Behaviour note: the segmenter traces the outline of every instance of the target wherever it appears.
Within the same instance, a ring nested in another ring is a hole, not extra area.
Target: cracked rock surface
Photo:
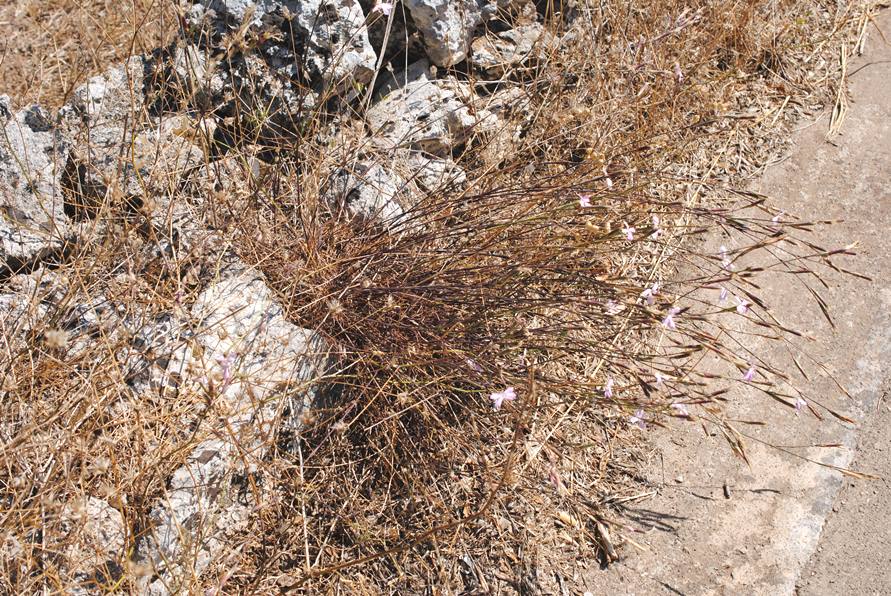
[[[60,248],[69,231],[69,222],[64,211],[64,202],[59,189],[59,181],[67,154],[67,146],[58,134],[48,114],[37,105],[12,113],[8,96],[0,96],[0,125],[2,132],[0,139],[0,270],[15,271],[26,266],[46,253]]]
[[[144,588],[151,594],[176,593],[184,581],[200,572],[222,551],[226,535],[246,523],[255,506],[242,477],[259,473],[259,466],[278,433],[299,431],[302,416],[317,397],[318,384],[328,368],[328,348],[324,340],[315,333],[287,322],[281,307],[256,271],[237,265],[221,273],[221,279],[206,289],[191,308],[191,320],[200,330],[174,355],[168,367],[177,370],[180,390],[202,390],[213,396],[213,418],[220,418],[221,425],[203,430],[206,438],[196,445],[172,476],[163,497],[150,514],[153,526],[139,548],[140,558],[150,563],[156,578]]]

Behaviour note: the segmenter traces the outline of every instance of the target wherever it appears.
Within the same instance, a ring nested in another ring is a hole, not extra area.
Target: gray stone
[[[69,223],[64,211],[64,202],[59,183],[68,148],[60,139],[48,115],[36,105],[12,114],[8,97],[0,95],[0,269],[15,270],[32,262],[46,254],[60,248],[70,232]]]
[[[214,126],[212,121],[193,121],[186,115],[164,116],[152,120],[142,119],[143,97],[131,93],[129,87],[135,72],[128,79],[124,68],[114,68],[102,77],[96,77],[75,93],[75,100],[69,107],[67,133],[74,147],[70,152],[62,178],[62,185],[66,195],[67,212],[76,220],[94,219],[104,207],[134,211],[145,206],[148,213],[159,211],[168,214],[168,200],[179,188],[183,174],[205,162],[205,150]],[[140,63],[131,59],[130,71],[141,68]]]
[[[464,170],[450,159],[444,159],[416,151],[409,151],[402,155],[402,162],[408,170],[407,174],[410,181],[416,183],[422,191],[433,192],[447,187],[464,185],[466,181],[466,174]]]
[[[370,108],[366,115],[373,142],[378,148],[386,150],[405,148],[420,150],[439,157],[449,157],[453,149],[466,142],[475,131],[497,126],[497,118],[485,109],[471,109],[470,105],[477,101],[469,86],[450,77],[444,79],[430,80],[423,78],[414,81],[391,93]]]
[[[441,67],[450,67],[464,60],[467,56],[474,31],[482,24],[482,13],[475,0],[404,0],[403,4],[410,11],[413,21],[422,35],[428,56],[432,62]]]
[[[377,80],[374,100],[379,100],[387,95],[404,87],[410,83],[421,80],[431,80],[435,78],[432,72],[430,63],[426,58],[422,58],[408,65],[406,68],[395,71],[389,65],[380,72]]]
[[[61,295],[58,290],[57,275],[42,268],[28,274],[12,275],[5,284],[8,291],[0,294],[0,335],[4,340],[7,349],[13,351],[25,348],[27,338],[31,333],[40,329],[41,324],[49,310],[48,304],[59,299]],[[12,368],[7,373],[12,374]]]
[[[551,37],[540,23],[532,23],[527,25],[522,25],[501,33],[496,36],[487,35],[474,40],[472,47],[473,51],[471,61],[475,67],[489,75],[500,77],[517,67],[525,64],[536,59],[542,59],[546,57],[545,50],[551,41]]]
[[[197,11],[193,11],[193,21],[197,24],[209,21],[220,34],[246,23],[255,27],[279,27],[283,33],[292,31],[297,39],[289,39],[286,34],[280,40],[267,43],[264,52],[272,67],[290,78],[300,74],[306,79],[312,81],[317,91],[326,88],[339,92],[351,90],[357,83],[364,84],[371,80],[377,57],[369,42],[364,13],[357,0],[203,0],[201,4],[213,13],[204,12],[199,18]],[[298,46],[305,47],[301,72],[292,69],[301,58],[292,49]]]
[[[387,225],[397,222],[404,213],[402,205],[409,201],[409,193],[405,180],[375,162],[365,160],[349,166],[339,168],[332,176],[329,187],[325,195],[330,208],[336,215],[345,216],[350,219],[359,219],[365,221],[375,220]]]
[[[173,395],[177,388],[182,374],[183,353],[188,336],[186,318],[175,313],[163,313],[147,320],[141,317],[131,317],[123,320],[123,326],[130,334],[132,341],[119,352],[118,360],[123,363],[125,381],[135,395],[145,397],[150,394],[165,396]]]
[[[64,136],[72,147],[65,166],[61,182],[65,192],[66,212],[77,221],[95,218],[103,206],[110,200],[119,201],[140,195],[139,175],[136,171],[129,150],[135,132],[142,128],[145,100],[143,87],[145,63],[142,57],[136,56],[119,66],[111,68],[101,75],[92,78],[84,85],[75,90],[72,100],[60,110]]]
[[[169,365],[183,372],[178,391],[199,391],[212,396],[213,414],[195,433],[199,440],[180,467],[173,473],[164,497],[151,512],[153,526],[139,546],[138,558],[152,565],[157,579],[148,578],[141,591],[154,594],[177,593],[191,576],[198,575],[222,552],[228,535],[248,522],[254,504],[237,477],[260,472],[260,465],[280,430],[300,431],[302,416],[316,399],[319,383],[328,370],[329,349],[320,335],[289,323],[271,291],[256,272],[239,265],[221,272],[219,281],[206,289],[192,307],[191,318],[199,331]]]
[[[247,146],[239,149],[238,154],[232,154],[217,160],[205,163],[191,171],[183,181],[182,190],[190,197],[195,197],[202,201],[212,198],[218,198],[224,201],[235,197],[257,187],[265,168],[263,163],[256,155],[259,151],[258,147]]]
[[[155,76],[148,80],[149,92],[156,107],[166,107],[170,111],[182,111],[192,106],[204,111],[211,111],[221,102],[225,89],[225,81],[217,61],[206,56],[204,51],[196,45],[187,42],[176,47],[168,58],[164,67],[154,67]]]
[[[63,119],[79,131],[83,128],[89,128],[90,136],[86,137],[89,142],[103,144],[117,143],[121,140],[115,133],[125,126],[138,127],[145,104],[144,82],[146,69],[146,60],[141,56],[133,56],[123,64],[110,68],[102,74],[91,78],[88,82],[75,90],[72,99],[60,112]]]
[[[536,14],[535,6],[533,0],[476,0],[481,12],[483,20],[487,22],[494,18],[500,17],[504,20],[509,20],[516,23],[518,17],[522,20],[527,20],[534,19]]]
[[[121,513],[104,500],[90,496],[80,501],[66,504],[61,513],[62,529],[62,543],[66,545],[64,555],[66,571],[71,574],[77,583],[85,587],[96,588],[105,584],[107,589],[114,581],[115,572],[108,567],[120,569],[119,562],[125,558],[126,527]],[[80,589],[73,588],[72,592],[87,594]]]

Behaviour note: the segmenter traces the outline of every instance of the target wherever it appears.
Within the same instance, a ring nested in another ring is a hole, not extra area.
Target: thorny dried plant
[[[735,384],[748,384],[794,410],[833,411],[803,393],[780,393],[771,380],[790,376],[746,350],[740,319],[781,342],[795,341],[796,331],[778,324],[758,293],[758,276],[769,270],[798,275],[819,305],[820,272],[851,251],[818,246],[810,232],[827,222],[802,222],[737,186],[776,155],[789,124],[833,95],[837,41],[862,32],[870,6],[821,2],[716,2],[688,4],[666,0],[642,6],[622,1],[586,5],[565,45],[493,85],[460,68],[454,74],[478,89],[482,107],[495,90],[512,90],[516,98],[499,131],[473,136],[452,154],[469,179],[431,189],[391,225],[342,219],[323,198],[330,172],[374,151],[346,133],[335,148],[325,133],[336,115],[321,108],[279,137],[259,108],[244,109],[222,154],[254,163],[246,184],[207,194],[205,218],[213,232],[185,254],[159,252],[137,217],[123,217],[74,250],[33,288],[29,312],[4,322],[8,339],[23,317],[35,322],[23,343],[6,340],[3,356],[1,526],[5,531],[4,590],[63,590],[70,582],[56,562],[77,539],[63,531],[85,496],[101,496],[123,513],[128,529],[125,552],[106,566],[115,588],[128,589],[144,570],[128,559],[163,484],[197,440],[194,421],[207,412],[207,395],[132,395],[118,353],[130,344],[114,325],[124,317],[148,321],[188,306],[215,271],[214,256],[223,245],[262,270],[295,324],[321,332],[339,354],[330,394],[307,418],[295,452],[273,449],[252,479],[255,513],[248,528],[234,530],[229,551],[189,587],[196,592],[416,593],[427,589],[535,593],[546,584],[535,550],[552,543],[570,561],[609,562],[635,527],[621,516],[622,495],[630,494],[641,430],[703,420],[722,426],[733,450],[745,458],[744,440],[721,413],[726,393]],[[84,342],[72,307],[90,302],[99,320]],[[560,3],[542,3],[548,27],[561,29]],[[721,373],[699,366],[704,354],[716,355],[726,364]],[[124,311],[112,318],[96,296]],[[400,10],[389,6],[376,12],[389,19]]]

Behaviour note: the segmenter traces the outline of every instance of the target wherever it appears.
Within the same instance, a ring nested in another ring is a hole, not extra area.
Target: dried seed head
[[[336,299],[331,299],[327,301],[327,306],[330,313],[335,317],[341,316],[343,314],[344,310],[342,303]]]
[[[94,459],[91,466],[92,471],[97,474],[103,474],[109,470],[111,466],[111,461],[108,457],[104,456],[99,456]]]
[[[68,331],[57,329],[52,329],[45,332],[44,337],[44,341],[47,347],[51,349],[63,349],[67,347],[70,338]]]

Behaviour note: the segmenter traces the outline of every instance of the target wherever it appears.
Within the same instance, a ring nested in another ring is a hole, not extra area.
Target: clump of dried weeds
[[[469,180],[432,190],[389,227],[334,218],[322,198],[328,171],[366,150],[359,142],[333,150],[317,141],[329,118],[321,112],[302,128],[300,139],[282,138],[252,185],[235,190],[213,207],[216,230],[245,261],[261,268],[295,323],[322,333],[340,355],[329,398],[308,417],[294,454],[274,450],[266,459],[252,525],[237,531],[229,555],[195,580],[195,589],[263,593],[283,590],[416,593],[428,589],[536,593],[551,581],[539,566],[538,549],[555,549],[568,561],[609,562],[631,531],[618,512],[631,491],[639,430],[703,417],[723,425],[733,448],[744,456],[742,438],[720,415],[723,396],[731,383],[750,383],[794,409],[802,396],[777,394],[769,381],[777,372],[731,338],[740,317],[783,342],[796,334],[771,318],[758,296],[757,275],[767,269],[814,276],[838,254],[807,239],[816,222],[801,222],[733,186],[777,156],[789,123],[835,95],[838,41],[861,32],[869,6],[816,2],[617,3],[588,6],[577,19],[572,40],[541,62],[496,84],[520,98],[505,122],[511,149],[492,158],[497,135],[475,136],[454,154]],[[33,332],[28,347],[3,354],[4,378],[16,378],[3,403],[3,526],[11,536],[49,535],[60,515],[60,502],[98,490],[122,509],[136,540],[147,508],[186,444],[172,429],[201,404],[185,400],[136,403],[127,419],[117,418],[102,405],[129,399],[102,335],[75,362],[59,355],[66,338],[49,328]],[[157,256],[128,235],[91,247],[56,269],[81,296],[115,295],[145,318],[190,301],[186,273],[201,256]],[[6,574],[22,589],[64,584],[50,570],[55,543],[17,546],[28,573]],[[727,372],[717,376],[698,367],[705,353],[724,360]],[[549,28],[565,26],[551,3],[541,3]],[[122,587],[138,574],[121,555]],[[118,275],[122,261],[144,276]],[[730,248],[710,246],[716,232]],[[492,91],[466,71],[457,75]]]
[[[0,9],[0,66],[4,75],[2,92],[13,96],[19,105],[35,102],[49,108],[59,108],[76,87],[111,64],[122,61],[134,53],[148,52],[169,42],[176,30],[176,13],[170,3],[156,0],[140,0],[122,3],[109,0],[21,0],[4,4]]]

